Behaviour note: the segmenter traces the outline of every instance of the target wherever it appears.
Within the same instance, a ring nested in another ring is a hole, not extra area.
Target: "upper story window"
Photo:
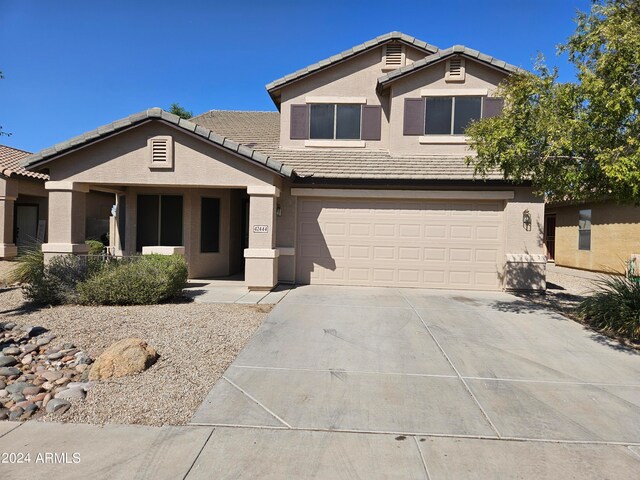
[[[483,118],[488,118],[500,115],[504,104],[503,99],[498,97],[489,97],[486,89],[466,89],[462,91],[458,89],[423,89],[421,98],[404,98],[403,135],[410,135],[421,136],[420,143],[462,143],[466,141],[464,135],[465,130],[471,122]]]
[[[305,140],[305,146],[348,147],[364,147],[366,140],[378,141],[381,139],[382,109],[380,105],[366,105],[367,99],[363,97],[307,97],[305,104],[291,104],[290,109],[290,139],[295,140]]]
[[[362,106],[358,104],[312,104],[310,107],[310,116],[309,139],[327,139],[348,140],[352,139],[359,140],[361,137],[361,120]]]
[[[479,120],[482,116],[482,103],[483,98],[479,96],[462,96],[456,97],[449,96],[445,97],[426,97],[425,128],[424,134],[441,134],[462,135],[467,127],[472,121]]]

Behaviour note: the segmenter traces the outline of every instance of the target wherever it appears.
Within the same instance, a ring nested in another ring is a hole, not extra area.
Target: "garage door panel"
[[[498,264],[502,254],[502,228],[503,202],[477,202],[473,204],[467,202],[327,199],[302,199],[298,224],[297,282],[304,283],[367,285],[478,289],[499,289]]]

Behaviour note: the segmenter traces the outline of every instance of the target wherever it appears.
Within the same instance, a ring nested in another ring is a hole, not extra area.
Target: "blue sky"
[[[287,1],[123,0],[98,1],[85,0],[0,0],[0,69],[6,77],[0,81],[0,125],[13,136],[0,138],[1,143],[33,152],[154,105],[165,108],[175,101],[197,114],[211,109],[276,110],[263,86],[270,81],[384,33],[398,30],[443,48],[460,43],[530,70],[539,51],[545,55],[550,65],[559,65],[563,80],[571,79],[572,71],[565,58],[555,56],[555,46],[573,33],[576,9],[589,10],[589,0],[497,0],[347,1],[325,0],[321,2]]]

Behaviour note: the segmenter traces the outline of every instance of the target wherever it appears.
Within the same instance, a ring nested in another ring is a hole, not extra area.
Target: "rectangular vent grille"
[[[459,56],[455,56],[447,60],[446,69],[445,80],[453,82],[465,82],[465,59]]]
[[[386,44],[385,61],[385,66],[398,66],[398,67],[403,65],[403,57],[402,44]]]
[[[152,157],[152,162],[168,162],[168,141],[165,139],[153,139],[151,143]]]
[[[453,76],[457,77],[461,76],[462,72],[462,60],[459,58],[455,58],[450,60],[449,71],[450,76],[455,77]]]

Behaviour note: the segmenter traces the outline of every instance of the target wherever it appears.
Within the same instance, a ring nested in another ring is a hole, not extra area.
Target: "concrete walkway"
[[[188,286],[184,291],[185,295],[192,298],[197,303],[226,303],[249,304],[276,304],[282,300],[293,286],[287,285],[279,285],[271,291],[250,291],[246,284],[242,276],[235,276],[221,279],[201,279],[189,280]]]
[[[188,426],[166,427],[66,425],[29,422],[23,425],[0,423],[0,452],[31,452],[31,464],[0,464],[1,477],[13,478],[208,479],[299,478],[434,479],[543,478],[556,479],[635,478],[640,467],[640,357],[636,352],[625,350],[575,323],[509,294],[338,287],[301,287],[288,293],[213,389]],[[54,452],[80,455],[80,463],[36,464],[36,453]]]

